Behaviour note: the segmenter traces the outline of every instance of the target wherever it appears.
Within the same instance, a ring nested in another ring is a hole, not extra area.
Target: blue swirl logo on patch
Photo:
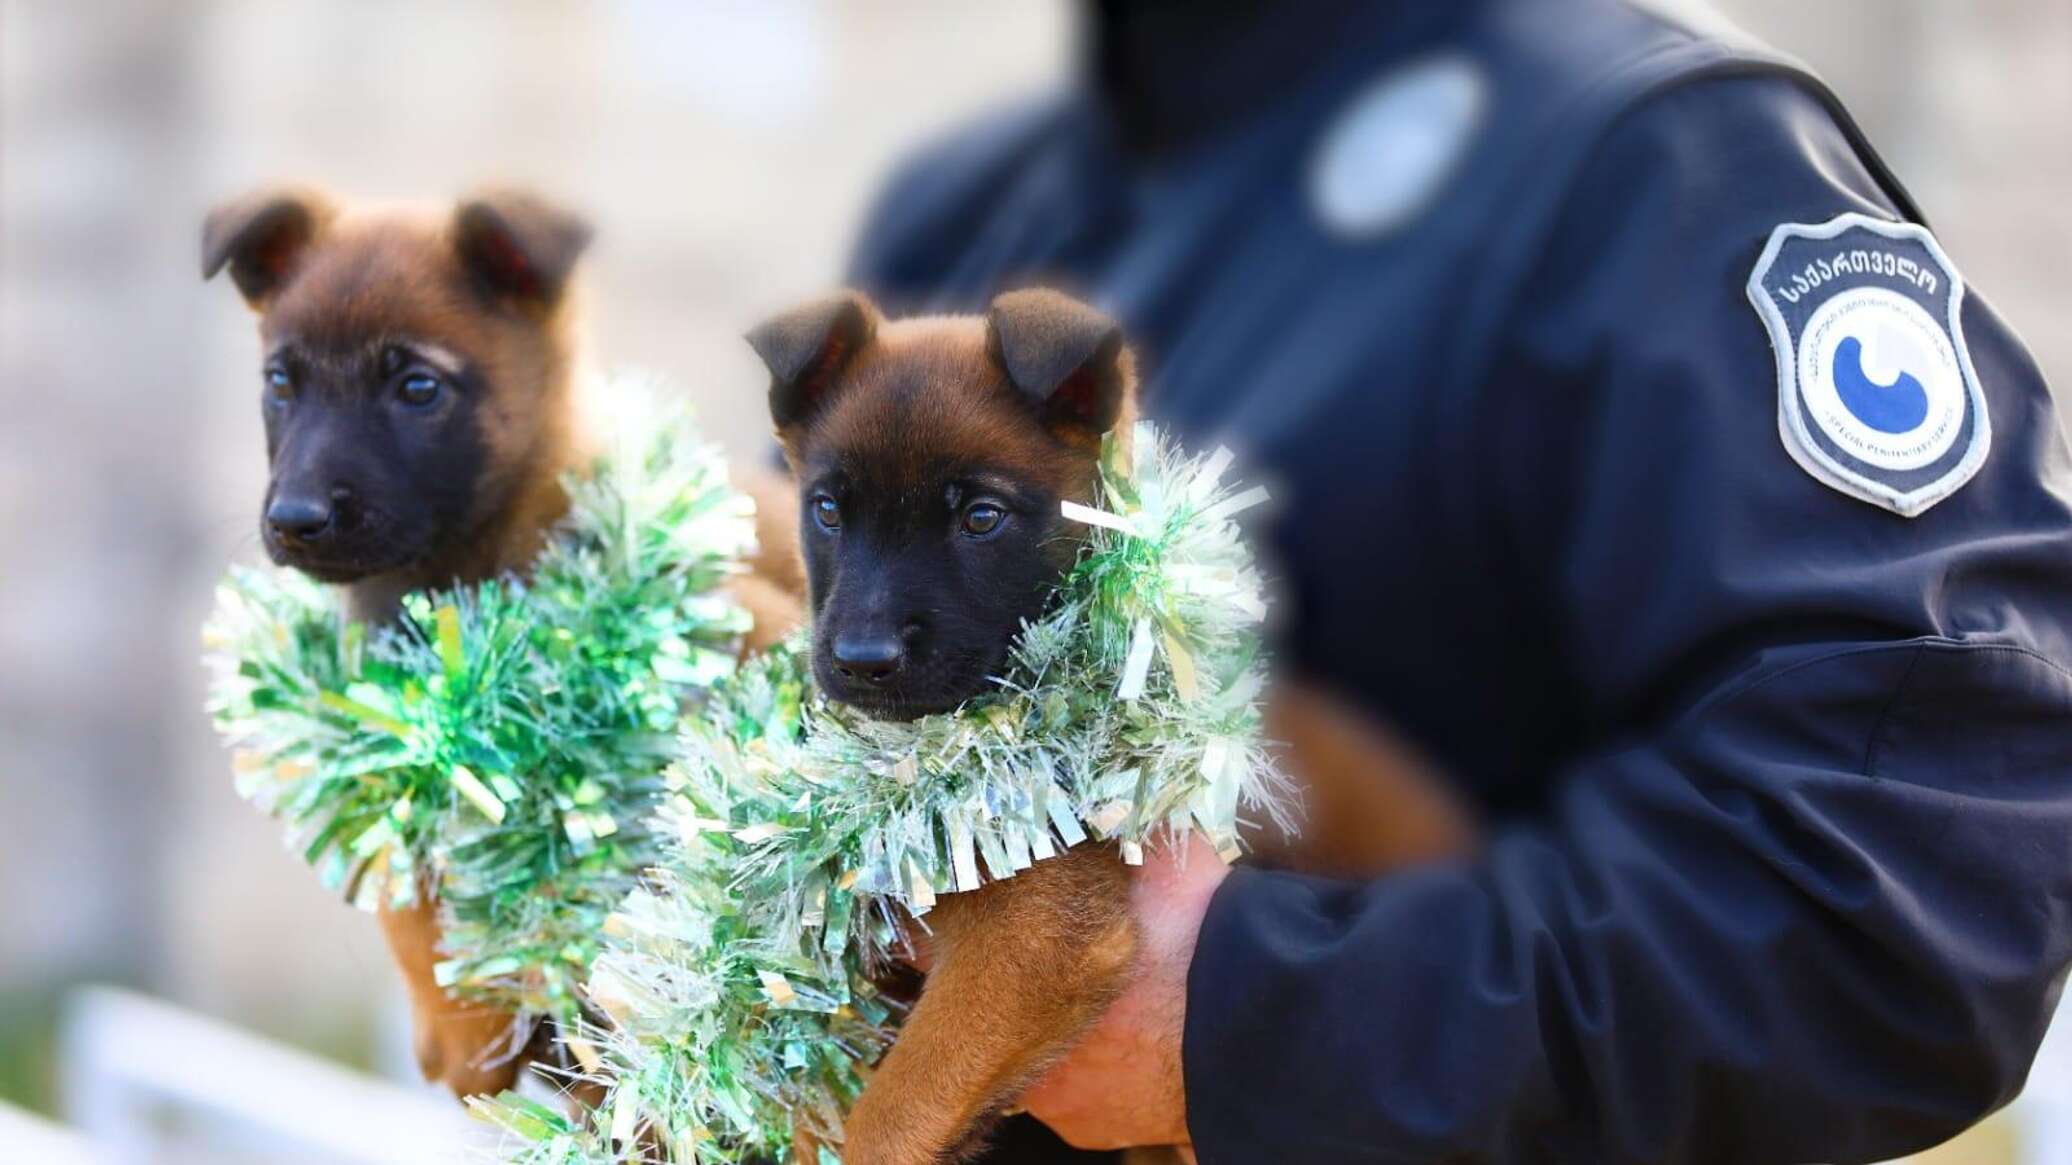
[[[1891,434],[1907,433],[1919,428],[1929,413],[1929,397],[1926,388],[1913,374],[1902,370],[1891,384],[1879,384],[1866,373],[1863,366],[1863,344],[1856,336],[1848,336],[1836,346],[1833,361],[1833,378],[1836,391],[1845,408],[1859,420],[1878,431]]]
[[[1964,281],[1924,226],[1851,212],[1819,224],[1782,223],[1772,231],[1750,275],[1747,290],[1776,355],[1778,430],[1785,452],[1814,479],[1838,491],[1912,518],[1953,493],[1976,473],[1990,451],[1991,418],[1961,331]]]

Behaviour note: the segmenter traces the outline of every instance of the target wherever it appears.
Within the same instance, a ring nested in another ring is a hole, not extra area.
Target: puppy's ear
[[[988,319],[988,349],[1015,388],[1038,405],[1052,430],[1099,436],[1113,427],[1121,414],[1130,379],[1129,363],[1119,326],[1102,312],[1059,292],[1037,289],[1005,293],[992,301]]]
[[[849,361],[875,337],[881,317],[873,302],[860,292],[849,290],[802,305],[767,321],[748,332],[745,338],[770,370],[769,408],[774,425],[782,432],[806,421],[823,405],[830,386]]]
[[[268,188],[219,205],[205,217],[202,234],[202,272],[205,280],[227,267],[241,295],[256,311],[262,308],[285,283],[308,248],[335,215],[335,206],[318,191],[300,188]]]
[[[453,222],[454,244],[462,264],[486,295],[541,309],[551,308],[560,302],[576,262],[594,237],[591,227],[580,216],[523,191],[489,191],[462,201],[456,208]]]

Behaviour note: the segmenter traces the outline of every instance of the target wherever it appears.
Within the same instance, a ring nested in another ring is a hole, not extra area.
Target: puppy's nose
[[[832,645],[835,669],[843,678],[864,679],[874,683],[884,682],[899,671],[905,660],[905,647],[901,637],[888,634],[861,634],[857,635],[838,635]]]
[[[331,526],[334,519],[334,505],[329,498],[304,495],[277,495],[269,504],[265,517],[269,526],[277,536],[288,539],[305,541],[320,535]]]

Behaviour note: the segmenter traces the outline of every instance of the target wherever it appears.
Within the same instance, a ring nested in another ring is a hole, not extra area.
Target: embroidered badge
[[[1782,224],[1774,230],[1749,279],[1748,294],[1769,333],[1777,361],[1780,437],[1791,456],[1814,477],[1839,491],[1913,518],[1961,487],[1981,466],[1990,448],[1990,419],[1961,329],[1963,280],[1925,227],[1848,213],[1820,225]]]

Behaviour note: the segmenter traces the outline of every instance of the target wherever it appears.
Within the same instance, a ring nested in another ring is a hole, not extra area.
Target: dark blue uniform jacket
[[[2072,482],[2059,415],[2032,358],[1975,290],[1961,317],[1992,425],[1991,453],[1969,484],[1913,519],[1842,494],[1800,469],[1779,440],[1777,363],[1744,287],[1772,228],[1845,213],[1918,222],[1920,215],[1819,82],[1763,51],[1697,37],[1603,0],[1385,6],[1301,82],[1218,133],[1148,158],[1120,148],[1088,91],[1004,116],[926,152],[893,180],[865,230],[854,277],[891,309],[979,310],[998,289],[1046,280],[1079,290],[1122,319],[1141,353],[1148,412],[1195,442],[1229,441],[1280,501],[1269,546],[1291,598],[1282,654],[1396,725],[1436,758],[1492,823],[1481,857],[1355,885],[1240,869],[1214,899],[1191,974],[1185,1053],[1190,1122],[1202,1162],[1839,1162],[1886,1158],[1945,1137],[2016,1094],[2053,1008],[2072,949]],[[1368,84],[1437,51],[1470,61],[1487,84],[1487,117],[1433,202],[1395,231],[1351,237],[1322,221],[1307,183],[1334,116]]]

